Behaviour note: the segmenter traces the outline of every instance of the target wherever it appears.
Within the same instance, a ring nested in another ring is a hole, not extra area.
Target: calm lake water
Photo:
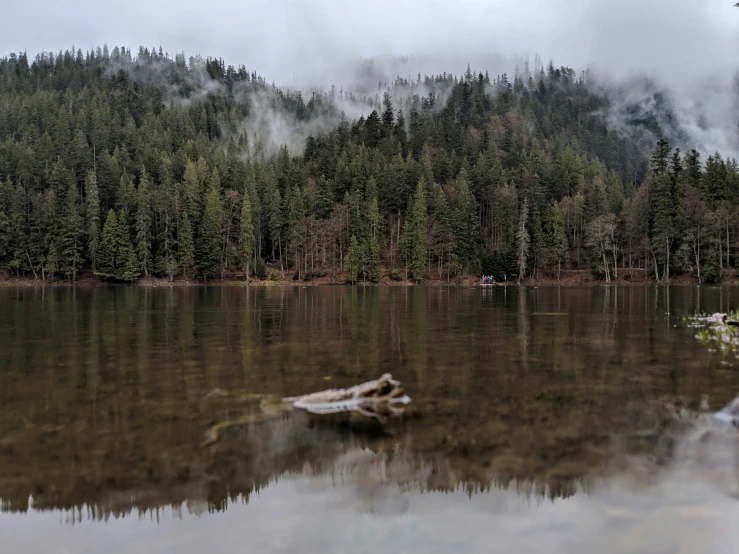
[[[682,317],[697,311],[718,311],[739,306],[739,289],[701,287],[434,288],[258,288],[220,287],[153,289],[123,287],[102,289],[0,288],[0,553],[226,552],[387,553],[736,553],[739,549],[739,442],[733,429],[712,430],[709,419],[692,416],[718,410],[739,394],[739,360],[700,344]],[[272,411],[265,395],[291,396],[373,380],[386,372],[401,381],[412,400],[401,417],[382,425],[359,414],[322,416]],[[216,440],[207,443],[208,430],[226,422]]]

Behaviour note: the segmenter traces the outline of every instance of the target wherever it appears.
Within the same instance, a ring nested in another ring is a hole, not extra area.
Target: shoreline
[[[378,283],[360,282],[351,285],[341,278],[323,277],[307,281],[287,279],[265,280],[250,279],[248,283],[241,277],[230,277],[208,281],[191,280],[179,277],[171,281],[167,278],[148,278],[129,283],[103,280],[87,273],[75,281],[62,279],[48,280],[35,279],[31,277],[0,277],[0,287],[77,287],[82,288],[117,287],[123,285],[146,288],[157,288],[172,287],[183,288],[216,286],[239,287],[310,287],[321,286],[366,287],[411,287],[415,286],[473,288],[493,289],[504,287],[529,286],[591,287],[604,286],[652,286],[656,285],[685,286],[739,286],[739,278],[734,270],[725,270],[721,283],[709,284],[701,283],[692,275],[679,275],[668,283],[657,283],[652,279],[645,276],[642,269],[637,272],[642,274],[626,273],[621,277],[610,282],[594,279],[589,272],[582,270],[563,271],[559,280],[555,277],[528,277],[519,284],[515,280],[487,285],[481,285],[477,276],[457,279],[430,279],[417,283],[404,279],[399,281],[391,280],[387,274]]]

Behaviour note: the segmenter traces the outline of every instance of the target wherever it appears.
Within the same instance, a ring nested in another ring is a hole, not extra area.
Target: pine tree
[[[178,250],[179,264],[186,279],[190,275],[195,264],[195,251],[192,227],[187,211],[183,211],[182,221],[179,229],[178,244]]]
[[[103,228],[100,247],[98,251],[95,275],[107,278],[114,278],[116,269],[116,254],[118,246],[117,235],[118,237],[118,224],[117,217],[113,209],[109,209]]]
[[[305,208],[301,191],[296,184],[290,191],[290,195],[286,197],[287,205],[286,215],[287,238],[290,251],[295,257],[295,265],[299,279],[302,275],[301,253],[305,243],[305,228],[304,224],[305,212]]]
[[[409,250],[410,257],[407,261],[414,281],[421,281],[426,276],[428,253],[428,216],[426,204],[426,183],[422,178],[416,187],[416,193],[413,198],[410,215],[408,217],[410,220],[408,232],[409,236],[408,238],[411,242]]]
[[[59,272],[59,259],[56,246],[56,241],[52,241],[49,247],[44,268],[46,274],[53,278],[54,275]]]
[[[263,197],[264,220],[266,224],[272,249],[272,257],[274,260],[277,250],[282,248],[282,230],[284,222],[283,218],[282,207],[283,202],[278,188],[276,179],[272,170],[262,172],[264,180],[263,185],[264,188]],[[280,259],[282,259],[280,251]]]
[[[676,208],[672,194],[673,184],[670,173],[664,173],[654,177],[652,194],[654,199],[652,214],[653,227],[651,243],[656,259],[660,261],[663,267],[662,274],[665,281],[669,283],[670,275],[670,263],[671,253],[678,230],[676,226]],[[657,273],[656,280],[660,280]]]
[[[662,176],[668,169],[668,158],[670,150],[670,144],[664,139],[660,139],[657,143],[657,145],[651,157],[650,163],[652,171],[657,175]]]
[[[114,265],[115,267],[114,276],[116,280],[131,281],[138,277],[138,272],[133,270],[130,265],[132,258],[135,260],[135,251],[131,239],[131,233],[127,213],[124,209],[120,209],[117,218],[118,223],[115,240],[115,246]],[[131,278],[135,273],[136,277]]]
[[[145,169],[142,168],[138,191],[137,192],[137,203],[135,227],[136,229],[136,246],[135,251],[139,260],[140,268],[143,273],[144,277],[148,277],[151,267],[152,248],[151,243],[151,203],[150,178]]]
[[[85,182],[86,208],[86,215],[88,246],[88,256],[91,261],[93,272],[96,270],[96,261],[101,239],[100,218],[100,208],[99,193],[97,181],[97,176],[95,170],[90,170],[87,174]]]
[[[438,266],[438,275],[441,279],[442,266],[450,260],[454,250],[454,235],[452,225],[450,209],[444,191],[438,183],[435,183],[433,189],[433,220],[432,231],[429,236],[430,247],[437,260]]]
[[[68,185],[66,197],[66,201],[61,232],[61,269],[68,278],[75,280],[83,262],[83,238],[84,234],[83,223],[79,202],[79,195],[76,181],[71,177]]]
[[[567,238],[565,232],[563,216],[558,203],[553,200],[550,206],[548,220],[549,218],[548,241],[548,249],[549,255],[547,261],[548,264],[556,264],[557,268],[557,277],[559,281],[561,270],[561,265],[566,259],[568,248]]]
[[[521,280],[525,275],[530,243],[530,237],[527,229],[528,209],[528,199],[524,198],[520,214],[518,229],[516,237],[517,245],[518,279],[518,284],[520,284]]]
[[[184,207],[187,212],[195,217],[196,221],[199,217],[201,210],[201,187],[196,166],[189,158],[186,163],[182,187],[183,187]]]
[[[361,252],[361,248],[355,235],[352,235],[350,241],[349,249],[346,262],[346,280],[350,283],[355,283],[358,279],[359,272],[362,253]]]
[[[455,254],[463,269],[469,265],[477,262],[479,234],[479,226],[478,207],[470,186],[466,165],[463,165],[458,178],[457,202],[454,217]]]
[[[218,178],[218,171],[216,167],[213,172],[207,194],[205,208],[197,238],[196,255],[196,262],[199,279],[206,280],[214,278],[221,272],[222,265],[221,252],[221,239],[223,220],[223,208],[220,191],[220,182]]]
[[[533,221],[532,230],[532,249],[534,256],[534,275],[538,277],[538,271],[543,264],[547,253],[547,246],[545,234],[540,215],[536,214]]]
[[[243,196],[240,218],[239,239],[239,252],[244,265],[245,279],[249,282],[249,272],[250,262],[254,254],[255,244],[254,228],[252,218],[252,211],[249,190],[245,190]]]
[[[369,236],[367,242],[368,247],[367,260],[369,277],[374,283],[379,282],[380,278],[380,233],[381,217],[379,211],[376,193],[373,193],[368,203],[367,214]]]
[[[118,278],[124,281],[131,282],[137,280],[141,274],[139,261],[132,244],[129,244],[121,254],[122,256],[122,265],[118,273]]]

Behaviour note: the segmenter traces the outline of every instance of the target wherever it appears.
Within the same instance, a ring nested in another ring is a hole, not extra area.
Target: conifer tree
[[[249,271],[251,259],[254,254],[255,244],[254,230],[252,218],[252,211],[249,190],[245,190],[243,196],[240,218],[239,239],[239,251],[244,267],[245,278],[248,283],[249,280]]]
[[[91,261],[93,272],[96,270],[96,261],[101,239],[100,218],[100,208],[99,193],[96,173],[94,169],[88,171],[85,182],[87,236],[88,240],[88,256]]]
[[[528,209],[528,199],[524,198],[520,214],[517,235],[516,234],[517,248],[518,276],[518,283],[520,284],[521,280],[525,275],[528,257],[530,242],[530,236],[527,229]]]
[[[115,268],[114,275],[115,279],[124,281],[133,280],[128,278],[135,273],[130,266],[130,263],[133,255],[135,261],[135,250],[131,238],[131,231],[128,219],[128,215],[125,209],[120,209],[117,218],[118,227],[116,233],[114,262]]]
[[[65,207],[61,232],[61,269],[67,277],[74,281],[82,265],[83,259],[83,238],[84,234],[83,223],[79,202],[79,195],[75,178],[70,178],[68,184]]]
[[[654,198],[652,219],[653,223],[652,236],[652,246],[656,259],[663,263],[662,275],[665,281],[669,283],[670,275],[670,256],[678,230],[676,226],[676,207],[671,192],[673,185],[671,176],[667,173],[654,174],[653,194]],[[659,281],[659,273],[654,276]]]
[[[561,268],[561,264],[565,261],[567,253],[568,247],[567,239],[564,226],[563,216],[558,203],[553,200],[550,206],[548,218],[549,224],[547,245],[549,254],[547,261],[550,264],[556,264],[557,268],[557,279],[560,280]]]
[[[477,261],[477,253],[479,237],[479,226],[478,207],[470,186],[466,165],[463,166],[458,177],[458,185],[457,200],[454,219],[455,255],[463,268]]]
[[[104,223],[100,247],[98,253],[95,274],[105,278],[114,278],[116,270],[116,254],[118,247],[118,243],[117,239],[118,233],[118,224],[117,217],[112,207],[108,212]]]
[[[438,183],[435,183],[433,189],[433,220],[432,233],[429,235],[430,247],[437,260],[438,268],[438,276],[441,277],[444,264],[449,262],[454,251],[454,235],[451,218],[451,212],[444,191]]]
[[[145,169],[142,168],[137,197],[136,219],[135,223],[136,231],[136,246],[135,251],[139,261],[141,271],[145,278],[149,276],[152,261],[151,234],[151,201],[150,178]]]
[[[287,229],[287,238],[290,251],[294,256],[295,264],[299,279],[302,275],[301,251],[305,243],[305,231],[304,226],[305,208],[301,191],[296,185],[290,191],[287,201],[287,219],[286,223]]]
[[[664,139],[660,139],[657,143],[657,145],[652,155],[650,162],[652,171],[659,176],[663,175],[668,170],[668,158],[670,150],[669,143]]]
[[[380,267],[380,233],[381,217],[379,211],[376,193],[373,193],[368,203],[367,214],[369,235],[367,241],[368,246],[367,260],[369,277],[374,282],[379,282],[381,270]]]
[[[361,252],[361,248],[355,235],[351,236],[346,263],[346,280],[350,283],[354,283],[358,280],[358,276],[360,268],[360,262],[362,254]]]
[[[423,178],[418,181],[415,193],[412,198],[405,226],[402,242],[402,248],[405,260],[410,272],[410,277],[416,281],[420,281],[426,276],[427,266],[428,244],[426,190],[426,185]]]
[[[283,220],[282,205],[283,203],[278,185],[272,170],[263,171],[263,191],[264,202],[263,206],[264,212],[264,220],[266,224],[272,249],[272,258],[274,259],[277,251],[280,251],[280,259],[282,259],[281,251],[282,243],[282,230],[284,222]]]
[[[179,228],[178,245],[178,251],[179,263],[182,271],[185,278],[188,278],[192,273],[195,263],[195,251],[192,227],[188,213],[185,209],[183,213],[181,224]]]
[[[220,182],[217,167],[213,172],[206,197],[206,203],[197,239],[196,254],[196,263],[199,277],[203,280],[214,279],[222,270],[221,248],[221,239],[223,220],[223,208],[220,190]]]
[[[188,214],[192,214],[197,219],[202,210],[201,199],[201,187],[197,170],[195,164],[192,160],[188,159],[185,168],[183,182],[183,187],[184,207]]]

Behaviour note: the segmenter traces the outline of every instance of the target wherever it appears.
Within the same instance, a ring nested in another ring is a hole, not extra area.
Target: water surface
[[[260,552],[553,552],[734,553],[739,547],[738,443],[734,434],[693,423],[693,415],[719,409],[739,393],[739,360],[699,344],[683,315],[736,307],[739,289],[678,287],[457,288],[261,288],[217,287],[158,289],[121,287],[97,289],[38,288],[0,289],[0,552],[201,552],[205,550]],[[310,416],[302,412],[274,413],[257,399],[262,395],[290,396],[372,380],[387,372],[401,380],[412,400],[403,417],[382,426],[360,415]],[[203,443],[208,429],[232,421],[213,444]]]

